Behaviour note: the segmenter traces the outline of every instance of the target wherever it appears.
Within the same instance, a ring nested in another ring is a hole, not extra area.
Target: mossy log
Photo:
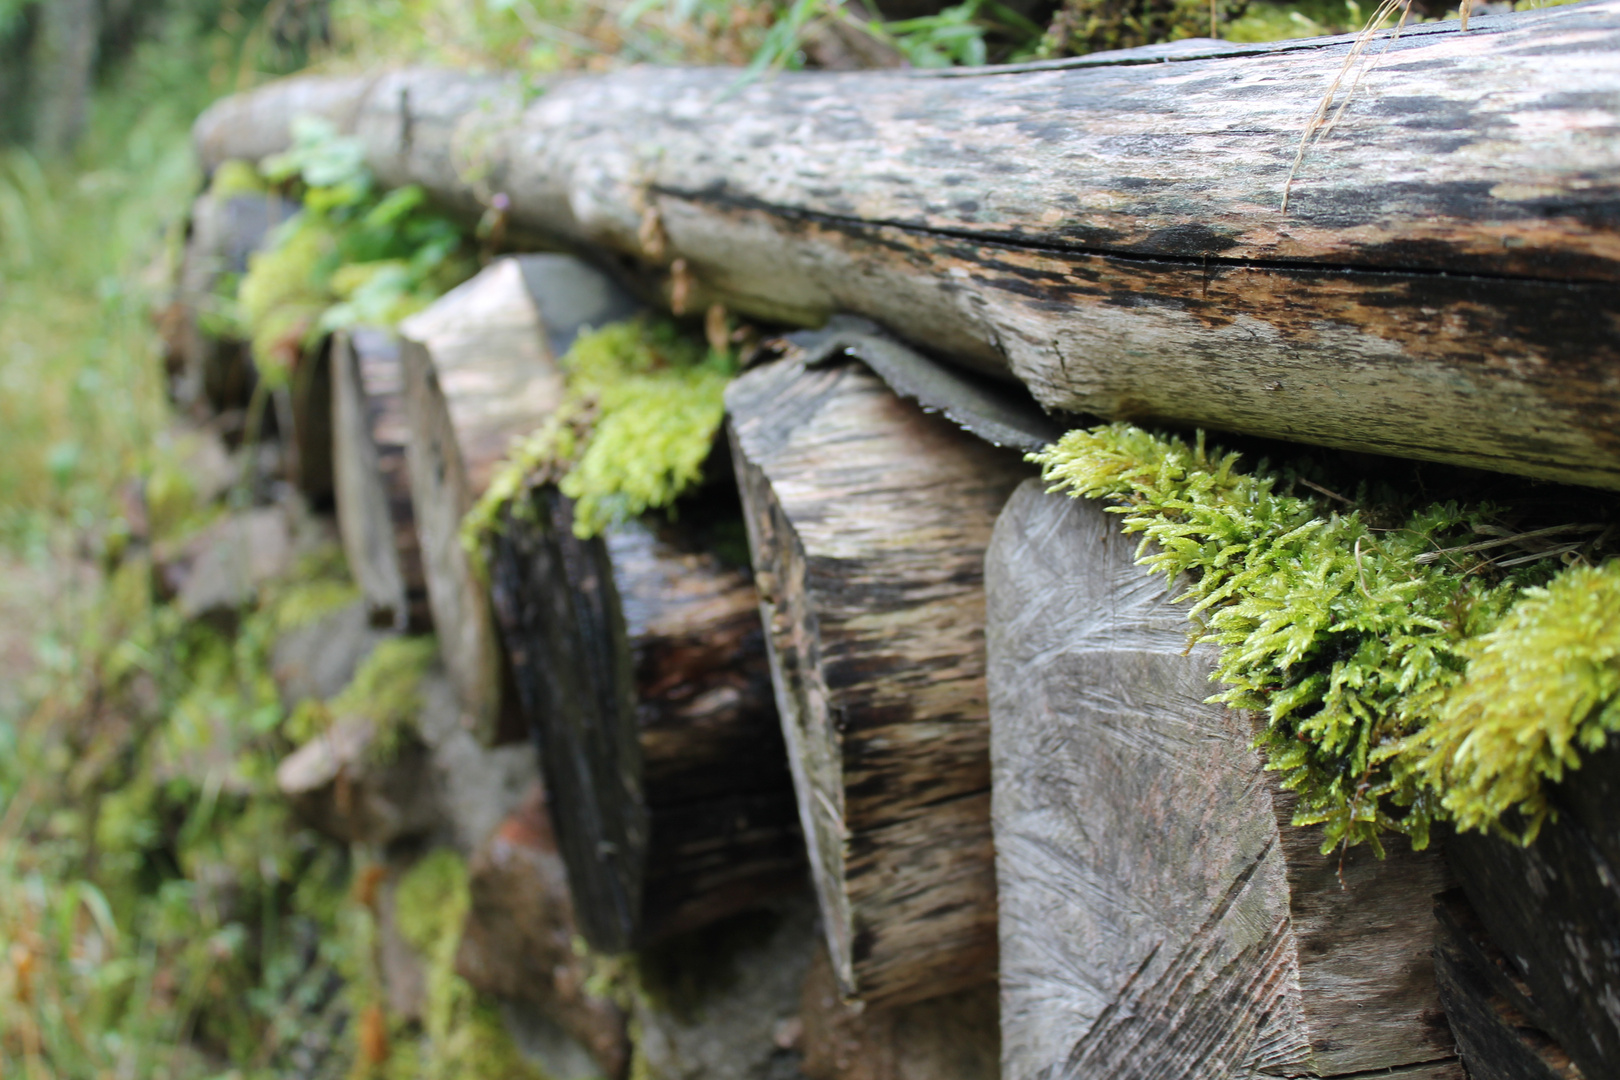
[[[989,769],[984,674],[982,559],[996,514],[1012,489],[1032,472],[1014,452],[993,447],[896,395],[865,367],[849,360],[813,368],[786,359],[744,374],[728,391],[734,459],[773,659],[778,697],[832,961],[844,991],[876,1006],[944,994],[994,977],[996,908],[989,824]]]
[[[805,868],[785,750],[776,716],[755,591],[745,568],[725,563],[707,549],[705,523],[739,515],[733,494],[728,511],[723,493],[682,506],[681,523],[629,522],[589,541],[575,536],[572,501],[544,485],[509,509],[491,539],[492,595],[524,710],[536,735],[554,819],[582,931],[595,949],[618,954],[715,921],[803,884]]]
[[[281,198],[258,195],[242,195],[221,199],[204,192],[193,204],[176,285],[175,303],[163,320],[171,400],[198,417],[247,408],[254,382],[253,368],[247,342],[210,333],[210,315],[218,322],[219,293],[227,276],[245,274],[249,257],[262,246],[270,230],[298,210],[295,204]]]
[[[407,448],[411,436],[406,416],[403,372],[397,340],[386,331],[359,329],[334,336],[331,376],[335,497],[339,528],[349,568],[367,602],[373,624],[421,633],[431,628],[423,564],[412,507]]]
[[[1451,839],[1447,851],[1467,899],[1504,960],[1499,988],[1531,1023],[1551,1036],[1587,1078],[1620,1074],[1620,901],[1620,747],[1610,745],[1548,790],[1557,815],[1528,847],[1489,834],[1461,833]]]
[[[433,621],[447,666],[475,731],[486,741],[523,737],[524,731],[492,621],[486,589],[461,541],[462,520],[486,489],[513,441],[537,428],[561,402],[565,383],[557,361],[583,326],[604,324],[634,311],[636,306],[602,274],[567,256],[545,255],[501,260],[402,324],[400,331],[410,433],[407,453],[413,507]]]
[[[1208,702],[1215,656],[1206,646],[1188,648],[1191,625],[1162,580],[1134,564],[1137,544],[1099,504],[1048,493],[1031,480],[1008,501],[986,559],[993,807],[1000,905],[1003,1075],[1012,1080],[1058,1075],[1115,1077],[1394,1074],[1410,1080],[1461,1080],[1434,975],[1432,897],[1449,885],[1444,859],[1391,837],[1381,860],[1365,847],[1323,856],[1320,829],[1291,826],[1292,798],[1263,766],[1250,716]]]
[[[1513,973],[1514,964],[1495,946],[1460,890],[1454,889],[1437,897],[1435,955],[1438,989],[1470,1080],[1582,1080],[1584,1074],[1574,1066],[1566,1052],[1530,1019],[1525,1009],[1530,995],[1527,987]]]
[[[1545,10],[1407,27],[1361,84],[1330,139],[1304,155],[1286,212],[1279,208],[1301,134],[1352,45],[1346,36],[1254,46],[1205,41],[1000,69],[785,74],[740,87],[734,70],[636,68],[599,77],[558,78],[538,97],[525,79],[410,70],[369,79],[290,80],[223,101],[198,120],[195,140],[205,163],[267,151],[312,97],[363,141],[368,161],[387,184],[419,183],[469,216],[483,211],[478,192],[506,194],[512,231],[566,245],[610,247],[656,270],[682,259],[684,294],[757,316],[813,325],[838,310],[869,316],[922,348],[1022,379],[1045,406],[1118,418],[1155,419],[1620,488],[1620,347],[1611,327],[1620,311],[1620,186],[1620,0]]]

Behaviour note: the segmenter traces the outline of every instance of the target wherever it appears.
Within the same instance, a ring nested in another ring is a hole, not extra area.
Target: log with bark
[[[579,924],[592,947],[610,954],[641,947],[732,915],[804,884],[804,857],[754,589],[744,561],[726,562],[712,551],[717,526],[741,523],[735,493],[727,477],[683,502],[674,522],[648,516],[584,541],[575,535],[572,502],[548,484],[527,492],[506,513],[491,538],[489,558],[493,599],[522,704],[535,734]]]
[[[1612,745],[1587,759],[1548,792],[1557,817],[1544,825],[1535,841],[1526,847],[1493,835],[1463,832],[1451,839],[1447,850],[1469,904],[1503,958],[1496,986],[1533,1025],[1550,1035],[1587,1078],[1620,1074],[1620,942],[1620,746]]]
[[[869,316],[914,343],[987,370],[1014,373],[1048,407],[1142,420],[1163,420],[1620,488],[1620,289],[1620,138],[1620,0],[1539,11],[1407,27],[1364,80],[1329,140],[1304,155],[1286,212],[1279,207],[1301,134],[1352,44],[1341,37],[1256,46],[1203,41],[1001,69],[786,74],[738,88],[735,71],[637,68],[605,76],[558,79],[537,97],[522,79],[413,70],[364,79],[293,79],[223,101],[199,120],[194,135],[206,164],[279,150],[298,111],[318,110],[361,139],[369,162],[386,184],[418,183],[471,217],[491,191],[507,196],[511,229],[564,245],[608,247],[655,270],[681,260],[682,293],[757,316],[812,325],[841,310]]]
[[[734,462],[743,496],[762,614],[769,633],[778,698],[831,959],[843,990],[873,1005],[923,999],[994,978],[996,909],[989,821],[989,771],[984,674],[982,558],[996,514],[1010,491],[1032,472],[1013,451],[993,447],[896,395],[864,366],[845,360],[814,368],[788,358],[744,374],[728,391]]]
[[[1171,602],[1165,581],[1134,564],[1137,544],[1099,504],[1047,493],[1033,480],[1011,497],[986,558],[993,806],[1000,905],[1003,1073],[1009,1080],[1056,1076],[1346,1076],[1388,1071],[1409,1080],[1461,1080],[1434,975],[1432,896],[1449,885],[1443,858],[1391,839],[1382,861],[1364,847],[1323,856],[1320,829],[1292,827],[1292,801],[1252,745],[1255,731],[1249,716],[1208,702],[1215,659],[1208,646],[1190,648],[1186,609]]]
[[[406,417],[403,372],[398,341],[385,330],[359,329],[335,334],[331,368],[335,497],[339,528],[349,568],[367,603],[373,624],[422,633],[431,627],[423,565],[412,507],[407,448],[411,436]]]
[[[432,617],[446,664],[467,712],[470,726],[486,741],[524,737],[524,724],[511,694],[510,675],[502,659],[485,587],[461,542],[461,522],[482,494],[514,441],[540,425],[560,403],[564,388],[558,359],[583,327],[611,322],[634,311],[636,306],[603,275],[576,259],[551,255],[502,259],[400,326],[408,424],[412,437],[406,446],[412,501]]]

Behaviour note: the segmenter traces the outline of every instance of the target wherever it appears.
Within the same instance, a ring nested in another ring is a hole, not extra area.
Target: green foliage
[[[404,740],[412,735],[422,707],[421,685],[424,677],[438,656],[436,639],[432,637],[399,637],[381,641],[356,671],[348,686],[328,702],[301,701],[286,722],[286,735],[298,745],[325,732],[336,719],[365,718],[374,725],[374,735],[367,751],[375,761],[386,764],[398,751]]]
[[[723,391],[736,370],[733,358],[713,352],[666,320],[634,319],[581,335],[561,362],[567,379],[567,394],[556,414],[515,448],[463,525],[463,543],[476,555],[506,506],[531,484],[556,482],[563,494],[575,500],[575,530],[583,539],[651,510],[666,509],[701,480],[701,470],[724,415]]]
[[[303,210],[279,228],[266,250],[253,255],[237,296],[257,367],[271,385],[285,384],[302,353],[322,334],[357,325],[392,326],[471,274],[472,264],[457,225],[428,208],[424,191],[414,186],[383,193],[377,190],[358,140],[340,136],[328,121],[306,116],[294,122],[294,146],[264,162],[263,175],[271,182],[301,189]]]
[[[1238,454],[1208,451],[1201,433],[1195,445],[1118,423],[1069,434],[1034,459],[1053,489],[1109,501],[1128,532],[1144,536],[1138,560],[1178,588],[1199,640],[1220,648],[1215,677],[1227,688],[1211,699],[1263,714],[1267,723],[1258,743],[1300,799],[1295,822],[1325,825],[1325,847],[1377,841],[1381,828],[1405,833],[1423,847],[1432,821],[1454,813],[1469,828],[1489,824],[1515,801],[1537,814],[1539,782],[1570,762],[1567,732],[1586,715],[1544,711],[1570,655],[1568,634],[1547,633],[1519,653],[1517,703],[1542,702],[1543,706],[1506,715],[1464,704],[1507,684],[1491,667],[1504,648],[1490,633],[1513,610],[1500,633],[1528,646],[1533,634],[1519,623],[1593,626],[1597,609],[1577,615],[1568,604],[1513,608],[1526,587],[1547,584],[1559,565],[1552,559],[1530,559],[1510,568],[1496,567],[1499,550],[1457,550],[1502,534],[1493,507],[1436,503],[1404,514],[1377,507],[1339,512],[1316,496],[1292,493],[1300,473],[1261,466],[1252,474],[1237,470]],[[1532,747],[1521,759],[1500,756],[1504,738]],[[1481,730],[1518,725],[1491,748]],[[1432,730],[1446,741],[1430,745],[1425,761],[1421,733]],[[1610,685],[1593,674],[1589,694]],[[1584,586],[1555,583],[1554,596]],[[1550,756],[1535,754],[1543,742],[1558,749]],[[1454,762],[1447,748],[1471,748]],[[1583,730],[1602,731],[1603,718]]]

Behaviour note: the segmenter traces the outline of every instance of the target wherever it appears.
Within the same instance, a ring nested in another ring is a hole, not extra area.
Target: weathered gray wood
[[[508,511],[489,545],[492,598],[524,712],[535,736],[580,928],[594,949],[614,955],[720,920],[804,884],[804,851],[795,815],[792,782],[775,709],[755,590],[745,567],[728,565],[702,547],[702,531],[718,516],[739,516],[735,497],[686,500],[677,523],[631,521],[589,541],[574,536],[572,501],[543,484]]]
[[[992,447],[897,397],[863,366],[848,361],[813,369],[781,360],[743,375],[728,391],[733,450],[772,657],[777,695],[834,968],[844,989],[871,1004],[922,999],[983,981],[994,972],[995,897],[988,820],[988,764],[984,681],[982,559],[994,517],[1010,490],[1031,472],[1014,453]]]
[[[486,487],[512,441],[538,426],[562,399],[563,377],[546,345],[544,332],[516,260],[502,260],[401,324],[401,354],[405,374],[407,413],[412,437],[406,448],[412,499],[433,621],[447,669],[467,712],[466,723],[486,742],[519,735],[522,726],[506,688],[507,679],[485,590],[460,539],[461,522]]]
[[[1099,1077],[1346,1075],[1400,1067],[1460,1080],[1433,975],[1431,897],[1448,883],[1442,858],[1392,843],[1383,862],[1359,848],[1342,857],[1319,855],[1320,832],[1290,826],[1291,804],[1253,748],[1249,718],[1208,703],[1213,657],[1206,648],[1189,649],[1185,610],[1169,601],[1164,582],[1133,564],[1136,544],[1099,505],[1047,494],[1032,480],[1008,501],[986,559],[994,820],[1000,902],[1003,1074],[1009,1080]]]
[[[423,565],[411,502],[407,447],[411,437],[405,413],[404,379],[397,341],[386,331],[360,329],[334,335],[332,366],[335,498],[339,527],[349,568],[367,602],[374,624],[421,632],[431,627]]]
[[[1527,987],[1513,975],[1511,962],[1496,948],[1460,890],[1450,890],[1436,898],[1435,957],[1437,984],[1460,1055],[1472,1080],[1580,1080],[1583,1075],[1560,1046],[1545,1034],[1528,1015],[1533,1008]]]
[[[469,215],[481,209],[464,177],[472,160],[482,187],[510,197],[512,226],[566,244],[608,246],[656,270],[678,256],[697,283],[695,303],[717,296],[736,311],[811,325],[842,309],[873,317],[906,339],[986,370],[1014,372],[1046,406],[1118,417],[1155,418],[1605,486],[1620,487],[1620,355],[1610,326],[1620,308],[1620,185],[1620,0],[1543,11],[1408,28],[1365,81],[1330,141],[1305,156],[1287,213],[1277,209],[1300,134],[1350,46],[1346,37],[1248,47],[1218,43],[1010,70],[783,75],[736,91],[733,71],[634,69],[603,77],[558,80],[536,99],[521,81],[407,70],[366,82],[325,83],[387,183],[419,182]],[[206,162],[263,148],[262,124],[311,95],[296,81],[225,101],[198,121],[196,140]]]
[[[1620,746],[1612,745],[1587,759],[1548,793],[1560,819],[1548,823],[1528,848],[1494,836],[1466,832],[1452,838],[1447,851],[1470,903],[1506,960],[1512,978],[1523,985],[1526,996],[1515,1004],[1561,1045],[1587,1078],[1620,1074],[1620,872]]]

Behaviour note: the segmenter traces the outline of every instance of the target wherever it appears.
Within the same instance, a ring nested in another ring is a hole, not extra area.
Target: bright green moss
[[[1492,826],[1511,808],[1523,814],[1526,840],[1532,838],[1549,811],[1541,781],[1561,779],[1566,771],[1580,768],[1580,753],[1602,750],[1610,733],[1620,730],[1620,559],[1596,567],[1575,565],[1545,587],[1528,589],[1502,622],[1464,647],[1468,665],[1465,677],[1440,706],[1436,720],[1401,746],[1402,754],[1418,755],[1417,770],[1429,786],[1442,793],[1443,806],[1462,828],[1480,829]]]
[[[1327,848],[1377,839],[1382,828],[1405,833],[1423,847],[1432,821],[1452,815],[1465,827],[1484,827],[1517,802],[1536,814],[1540,782],[1573,763],[1570,732],[1579,725],[1584,746],[1598,745],[1615,717],[1612,683],[1614,609],[1603,623],[1603,600],[1581,609],[1563,597],[1590,585],[1556,582],[1549,593],[1523,591],[1550,581],[1559,564],[1544,558],[1503,570],[1492,567],[1497,551],[1458,552],[1456,548],[1499,535],[1492,507],[1437,503],[1375,524],[1361,507],[1341,513],[1315,495],[1293,493],[1297,474],[1260,467],[1254,474],[1237,471],[1237,454],[1208,451],[1201,435],[1195,445],[1118,423],[1068,434],[1034,459],[1053,489],[1108,501],[1128,532],[1143,534],[1139,562],[1176,583],[1200,641],[1220,649],[1215,677],[1227,687],[1212,699],[1265,716],[1259,744],[1300,800],[1295,824],[1324,824]],[[1609,642],[1575,649],[1574,638],[1606,626]],[[1591,673],[1575,687],[1565,667],[1578,659]],[[1511,679],[1503,656],[1515,656]]]
[[[575,530],[583,538],[595,536],[610,526],[649,511],[670,508],[681,495],[701,481],[701,470],[724,416],[723,390],[736,370],[730,357],[714,353],[666,320],[633,319],[581,335],[561,362],[567,378],[567,395],[556,413],[513,451],[463,525],[463,542],[476,557],[505,507],[532,484],[554,482],[575,502]]]
[[[209,195],[218,200],[226,200],[240,196],[263,195],[268,192],[268,185],[251,163],[238,159],[230,159],[220,164],[215,170],[210,180]]]

